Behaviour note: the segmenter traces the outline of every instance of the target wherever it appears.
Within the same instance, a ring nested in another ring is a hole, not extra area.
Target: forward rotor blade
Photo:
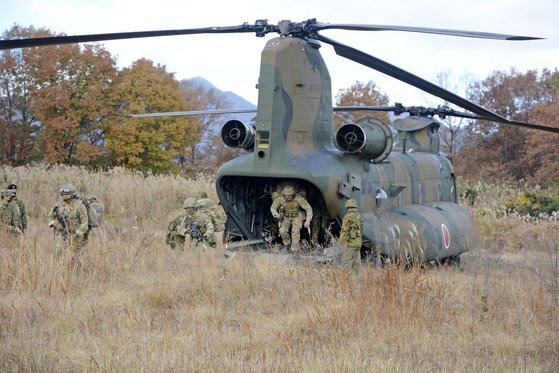
[[[244,24],[238,26],[216,27],[212,27],[188,29],[151,31],[128,32],[95,34],[68,36],[60,36],[37,38],[22,39],[4,40],[0,40],[0,50],[7,49],[63,44],[114,40],[151,37],[181,35],[202,34],[225,33],[240,33],[255,32],[256,28],[252,25]]]
[[[487,120],[530,128],[559,133],[559,128],[555,128],[516,121],[512,121],[442,88],[421,78],[391,64],[351,47],[345,45],[321,35],[317,35],[317,39],[321,41],[332,45],[338,55],[339,55],[388,75],[447,101],[474,113]]]
[[[190,111],[168,112],[153,113],[137,114],[128,114],[123,116],[130,118],[141,118],[156,117],[179,116],[190,116],[203,115],[226,114],[253,113],[257,112],[257,108],[250,108],[248,109],[226,109],[210,110]]]
[[[347,24],[334,24],[318,23],[312,26],[317,30],[338,29],[358,31],[399,31],[434,34],[446,35],[463,37],[506,40],[516,41],[529,40],[538,40],[544,38],[493,33],[459,30],[417,27],[403,26],[379,25]]]

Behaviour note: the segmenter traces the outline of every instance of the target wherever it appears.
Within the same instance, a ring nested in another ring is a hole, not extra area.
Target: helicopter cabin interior
[[[338,220],[329,216],[324,197],[317,187],[306,181],[295,179],[263,178],[235,176],[228,176],[221,179],[218,188],[220,192],[221,200],[228,217],[225,230],[228,236],[225,242],[233,242],[245,239],[261,239],[268,244],[282,243],[278,228],[278,221],[271,215],[270,208],[274,199],[282,193],[279,187],[287,182],[295,187],[296,193],[304,197],[313,208],[313,220],[311,224],[311,236],[304,228],[301,233],[301,238],[303,245],[310,245],[312,234],[316,240],[315,244],[323,245],[327,243],[332,234],[337,236],[340,225]]]

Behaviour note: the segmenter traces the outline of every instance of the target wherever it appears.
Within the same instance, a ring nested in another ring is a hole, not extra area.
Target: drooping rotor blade
[[[316,31],[331,29],[338,29],[358,31],[398,31],[422,33],[436,34],[454,36],[476,38],[492,39],[518,41],[527,40],[537,40],[542,38],[538,37],[524,36],[503,34],[483,32],[459,30],[447,29],[416,27],[405,26],[377,25],[349,24],[337,24],[317,23],[312,26]]]
[[[203,34],[228,33],[240,33],[257,32],[260,25],[250,25],[246,24],[235,26],[198,28],[186,29],[130,32],[95,34],[68,36],[60,36],[37,38],[22,39],[4,40],[0,40],[0,50],[7,49],[31,47],[62,44],[114,40],[151,37],[180,35]],[[272,26],[266,24],[267,27]]]
[[[250,108],[246,109],[226,109],[208,110],[190,111],[168,112],[151,113],[139,114],[128,114],[123,116],[130,118],[141,118],[156,117],[179,116],[186,116],[207,115],[228,114],[251,113],[256,113],[258,109],[254,108]]]
[[[321,35],[317,35],[317,39],[321,41],[332,45],[338,55],[339,55],[388,75],[456,105],[478,115],[482,119],[524,127],[559,133],[559,128],[548,127],[524,122],[510,120],[495,113],[464,98],[442,88],[428,81],[384,61],[380,59]]]

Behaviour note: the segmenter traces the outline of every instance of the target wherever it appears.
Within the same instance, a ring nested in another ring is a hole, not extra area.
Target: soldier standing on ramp
[[[273,202],[270,210],[274,218],[280,220],[280,227],[279,231],[282,238],[284,249],[288,249],[291,244],[291,251],[296,252],[300,250],[300,231],[303,225],[305,228],[310,229],[310,223],[313,216],[313,212],[312,208],[305,198],[300,195],[295,193],[295,188],[290,185],[283,187],[282,194]]]
[[[346,213],[343,219],[340,234],[339,241],[343,248],[343,264],[346,269],[352,269],[356,274],[359,273],[361,261],[362,231],[363,233],[363,220],[357,209],[357,202],[353,199],[349,199],[346,203]]]

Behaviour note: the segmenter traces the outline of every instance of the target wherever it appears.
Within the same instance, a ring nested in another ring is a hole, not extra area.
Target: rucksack
[[[226,216],[222,209],[217,205],[209,198],[205,198],[197,201],[197,205],[205,211],[210,217],[215,229],[215,232],[222,232],[225,228]]]
[[[89,226],[92,227],[99,227],[102,222],[103,222],[104,218],[104,205],[93,196],[79,196],[79,198],[82,202],[86,208],[88,214]]]

